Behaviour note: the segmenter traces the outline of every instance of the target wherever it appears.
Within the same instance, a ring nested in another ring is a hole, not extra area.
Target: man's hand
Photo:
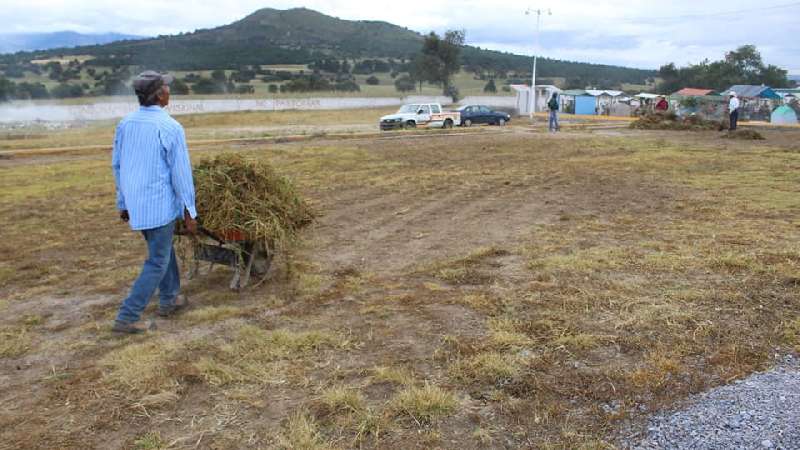
[[[186,231],[192,235],[197,235],[197,220],[193,219],[187,209],[184,212],[184,222],[186,229]]]
[[[122,221],[127,223],[130,219],[129,214],[127,210],[121,210],[123,211],[119,211],[119,216]]]

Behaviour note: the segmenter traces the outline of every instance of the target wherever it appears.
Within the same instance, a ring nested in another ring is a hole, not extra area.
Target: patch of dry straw
[[[277,173],[269,163],[232,153],[224,153],[210,159],[201,160],[194,170],[198,212],[202,226],[213,232],[239,231],[245,234],[248,240],[259,242],[272,249],[286,248],[297,241],[299,230],[313,221],[314,214],[310,207],[300,196],[291,179]]]

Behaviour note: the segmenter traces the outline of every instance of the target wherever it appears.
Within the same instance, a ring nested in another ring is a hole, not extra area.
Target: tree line
[[[705,60],[701,63],[680,68],[673,63],[663,65],[659,70],[659,76],[662,80],[658,87],[659,91],[663,93],[671,93],[686,87],[710,89],[719,92],[733,85],[741,84],[748,85],[765,85],[774,88],[789,87],[793,85],[787,77],[787,71],[774,65],[765,64],[760,53],[754,45],[744,45],[726,54],[724,59],[717,61]]]
[[[461,69],[474,73],[474,78],[486,81],[484,92],[493,93],[499,90],[495,79],[504,79],[506,83],[501,90],[510,91],[508,84],[528,84],[530,79],[529,58],[488,51],[474,53],[465,43],[464,31],[450,30],[441,36],[433,32],[425,36],[417,53],[405,58],[338,59],[331,57],[319,58],[300,71],[264,69],[261,65],[239,65],[227,75],[225,70],[215,69],[206,77],[191,73],[173,83],[172,88],[174,94],[250,94],[256,91],[251,81],[258,80],[266,84],[269,93],[317,92],[321,91],[354,92],[361,91],[354,75],[372,75],[365,80],[368,85],[380,85],[380,79],[374,74],[389,73],[397,91],[403,93],[421,89],[425,83],[440,87],[443,94],[457,99],[460,95],[452,77]],[[62,59],[40,64],[28,62],[0,64],[4,77],[0,77],[0,101],[15,99],[33,99],[132,94],[129,79],[142,67],[122,65],[118,60],[108,67],[98,66],[96,60],[81,61],[74,59],[67,61]],[[727,53],[723,60],[678,68],[672,63],[662,66],[657,74],[661,79],[658,90],[669,94],[684,87],[710,88],[719,91],[735,84],[764,84],[774,87],[790,86],[786,71],[775,66],[765,64],[755,46],[747,45]],[[559,75],[567,80],[560,87],[569,89],[593,86],[620,88],[615,80],[641,81],[636,77],[656,74],[645,71],[634,77],[628,69],[611,66],[583,65],[595,68],[596,73],[582,73],[570,78],[552,71],[564,62],[545,59],[539,74],[543,84],[556,84],[549,77]],[[39,82],[13,81],[26,77],[26,71],[59,83],[50,88]]]

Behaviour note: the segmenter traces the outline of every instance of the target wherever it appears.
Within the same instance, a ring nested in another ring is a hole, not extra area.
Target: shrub
[[[186,82],[180,79],[176,78],[170,85],[170,90],[172,94],[179,95],[186,95],[190,93],[190,89]]]
[[[253,86],[249,84],[242,84],[235,86],[234,92],[237,94],[252,94],[256,91],[255,90]]]
[[[395,80],[395,87],[397,91],[402,92],[408,92],[416,90],[416,83],[411,77],[407,75],[403,75]]]
[[[356,82],[348,80],[348,81],[339,82],[334,85],[334,90],[338,91],[349,92],[360,92],[360,86]]]
[[[206,78],[200,78],[196,83],[192,85],[192,91],[197,94],[220,94],[225,93],[225,85]]]
[[[446,96],[451,97],[453,102],[455,103],[459,101],[461,97],[458,88],[453,85],[449,85],[444,89],[443,94]]]
[[[84,90],[82,86],[78,85],[73,85],[65,83],[62,83],[52,89],[51,93],[53,97],[58,98],[73,98],[80,97],[84,95]]]

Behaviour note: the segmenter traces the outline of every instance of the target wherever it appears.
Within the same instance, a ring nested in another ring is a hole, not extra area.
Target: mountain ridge
[[[135,40],[147,38],[145,36],[141,36],[118,33],[81,33],[73,31],[66,30],[61,31],[42,33],[0,33],[0,54],[7,53],[15,53],[21,51],[28,51],[47,50],[57,48],[69,48],[87,45],[96,45],[109,43],[122,40]]]
[[[94,57],[93,64],[100,66],[145,66],[161,70],[183,70],[230,69],[251,65],[308,64],[328,58],[338,59],[391,58],[407,61],[418,52],[425,36],[419,33],[384,21],[343,20],[306,8],[281,9],[262,8],[230,24],[173,35],[64,49],[59,49],[0,56],[0,62],[20,62],[60,55],[86,54]],[[548,77],[580,78],[588,84],[640,83],[654,76],[656,71],[599,64],[555,60],[541,58],[539,76]],[[531,57],[465,46],[462,54],[463,66],[480,70],[524,73],[529,70]]]

